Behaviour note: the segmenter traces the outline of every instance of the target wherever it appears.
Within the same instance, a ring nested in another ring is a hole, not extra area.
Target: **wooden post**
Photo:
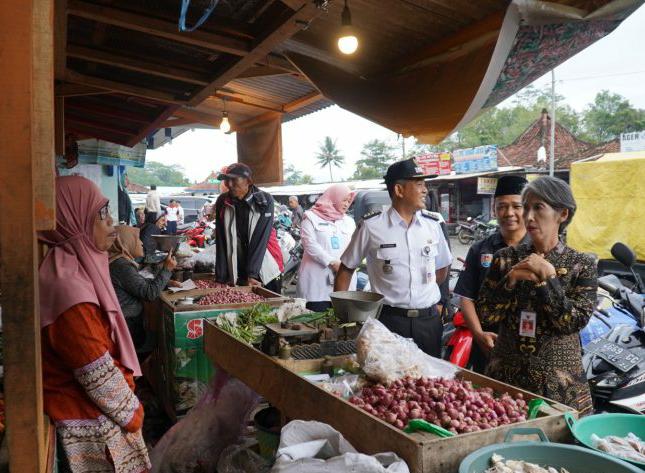
[[[36,473],[44,470],[46,459],[42,395],[37,253],[35,234],[37,226],[35,204],[39,202],[38,214],[51,217],[52,201],[45,196],[53,194],[53,0],[24,0],[17,2],[3,2],[0,18],[0,56],[5,67],[0,75],[0,154],[0,204],[4,208],[0,220],[0,279],[4,342],[6,420],[10,468],[11,473]]]

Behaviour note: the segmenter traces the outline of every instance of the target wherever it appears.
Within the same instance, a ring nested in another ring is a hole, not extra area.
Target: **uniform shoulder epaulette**
[[[441,218],[440,214],[435,213],[427,210],[422,210],[421,213],[423,217],[434,220],[438,222],[441,222],[442,218]]]
[[[380,215],[383,212],[381,211],[371,211],[373,212],[369,212],[364,215],[363,214],[362,220],[367,220],[376,216]]]

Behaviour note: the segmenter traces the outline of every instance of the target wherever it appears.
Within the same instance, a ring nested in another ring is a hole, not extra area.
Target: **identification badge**
[[[493,258],[493,254],[481,254],[480,258],[481,264],[481,266],[485,268],[489,268],[491,265]]]
[[[337,250],[335,249],[340,249],[340,241],[338,237],[336,236],[332,236],[330,240],[331,240],[331,248]]]
[[[390,263],[390,260],[385,260],[383,267],[383,270],[384,274],[391,274],[393,271],[393,267]]]
[[[528,337],[535,338],[536,330],[536,313],[529,311],[522,311],[521,313],[519,331],[519,335],[523,337]]]

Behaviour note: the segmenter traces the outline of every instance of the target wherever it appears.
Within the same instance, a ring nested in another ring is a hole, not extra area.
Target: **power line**
[[[565,82],[583,80],[587,80],[600,78],[620,76],[633,75],[641,74],[645,73],[645,70],[638,71],[634,71],[618,73],[605,74],[601,74],[585,76],[561,79],[559,79],[555,82]]]

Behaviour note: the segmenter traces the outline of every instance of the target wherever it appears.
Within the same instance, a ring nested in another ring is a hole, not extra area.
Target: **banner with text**
[[[453,162],[452,169],[458,174],[463,174],[479,172],[494,171],[498,169],[497,160],[497,145],[487,145],[474,148],[456,150],[452,152]]]
[[[434,175],[449,175],[451,172],[451,154],[448,152],[435,152],[417,156],[415,159],[417,163],[423,170],[423,174]]]

